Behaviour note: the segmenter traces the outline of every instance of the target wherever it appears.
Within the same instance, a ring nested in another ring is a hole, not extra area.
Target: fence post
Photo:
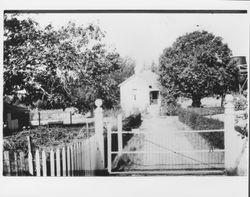
[[[237,155],[237,147],[235,146],[237,141],[236,137],[236,133],[234,128],[235,122],[234,107],[233,100],[233,96],[231,95],[226,95],[225,100],[226,101],[225,108],[225,112],[224,129],[225,129],[224,133],[224,137],[225,157],[225,168],[228,175],[233,175],[236,171],[236,167],[235,163]]]
[[[102,100],[101,99],[97,99],[95,102],[96,107],[97,107],[94,112],[95,116],[94,118],[95,122],[95,133],[97,140],[98,145],[98,149],[100,153],[100,168],[103,169],[104,169],[104,143],[103,126],[103,109],[101,108],[102,102]]]
[[[119,157],[122,153],[123,146],[122,133],[122,116],[120,113],[117,117],[118,125],[118,152],[119,154],[118,153]]]
[[[29,136],[27,136],[28,146],[28,158],[29,172],[31,175],[34,175],[33,166],[32,150],[31,139],[31,137]]]

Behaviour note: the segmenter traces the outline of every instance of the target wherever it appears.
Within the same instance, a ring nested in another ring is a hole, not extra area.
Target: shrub
[[[161,115],[173,116],[178,115],[178,110],[180,107],[180,105],[178,104],[174,104],[170,103],[170,104],[165,105],[161,107]]]
[[[190,127],[191,129],[196,130],[208,130],[223,129],[224,127],[224,122],[210,118],[205,117],[201,115],[189,110],[190,109],[186,109],[180,108],[178,114],[179,112],[179,120]],[[210,145],[216,148],[223,148],[224,146],[224,134],[221,132],[216,132],[212,133],[208,132],[210,133],[198,133],[204,138],[205,138]]]
[[[44,150],[53,148],[62,145],[64,145],[73,141],[76,140],[84,139],[88,137],[85,128],[77,126],[71,127],[51,127],[51,128],[43,126],[41,126],[26,131],[20,132],[15,135],[4,137],[4,141],[3,146],[4,151],[10,150],[17,151],[17,152],[24,151],[24,153],[27,153],[28,148],[27,143],[27,136],[30,136],[32,138],[32,142],[34,149],[42,149]],[[94,133],[91,131],[90,136]]]
[[[206,116],[210,115],[223,114],[224,112],[224,108],[220,107],[211,107],[199,108],[195,107],[191,107],[187,109],[188,111],[193,112],[200,115]]]
[[[131,131],[133,129],[139,128],[139,125],[140,127],[142,121],[141,116],[141,114],[139,113],[134,113],[124,119],[122,122],[123,122],[123,130],[127,131]]]
[[[247,108],[247,99],[243,96],[235,96],[234,99],[234,107],[235,111],[246,110]]]

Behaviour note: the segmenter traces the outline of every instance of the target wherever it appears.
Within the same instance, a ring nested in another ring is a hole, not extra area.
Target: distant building
[[[239,70],[238,81],[239,79],[239,93],[243,93],[243,91],[247,91],[248,87],[247,88],[248,78],[248,68],[246,58],[245,56],[235,56],[231,58],[231,61],[235,61],[237,66]]]
[[[4,102],[3,105],[3,120],[5,127],[3,128],[7,129],[6,132],[11,131],[16,131],[22,129],[23,126],[29,126],[29,109],[25,107],[22,106],[12,105],[6,102]],[[8,133],[4,133],[4,135],[8,135]]]
[[[150,106],[155,106],[160,105],[160,93],[158,81],[158,75],[149,70],[147,70],[140,73],[132,75],[132,76],[123,82],[119,85],[120,89],[120,102],[121,106],[124,111],[129,112],[136,108],[142,111],[146,109]]]

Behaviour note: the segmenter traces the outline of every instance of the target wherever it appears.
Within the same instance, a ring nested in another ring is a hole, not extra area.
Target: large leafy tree
[[[222,42],[222,38],[214,35],[205,31],[194,31],[178,38],[171,47],[165,49],[160,57],[159,63],[160,67],[160,83],[162,84],[163,90],[162,90],[165,101],[174,102],[178,96],[184,96],[192,99],[192,107],[200,107],[202,98],[213,95],[219,95],[224,96],[226,92],[237,89],[237,68],[233,62],[230,62],[231,51],[228,47],[228,45]]]
[[[26,94],[20,102],[30,105],[37,106],[44,109],[59,108],[64,108],[70,106],[75,106],[81,111],[87,111],[93,109],[95,99],[100,98],[104,100],[104,107],[109,108],[118,103],[118,87],[119,79],[116,77],[119,72],[123,72],[124,76],[129,77],[131,73],[125,73],[127,64],[116,51],[108,49],[102,41],[106,34],[97,26],[90,23],[88,26],[77,26],[71,22],[66,26],[56,30],[50,25],[41,30],[36,22],[30,19],[20,19],[15,15],[9,15],[5,14],[4,19],[4,96],[10,95],[15,96],[21,90],[25,90]]]

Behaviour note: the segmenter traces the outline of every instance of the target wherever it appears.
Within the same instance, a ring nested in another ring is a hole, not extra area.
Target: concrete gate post
[[[226,103],[225,106],[225,110],[224,129],[225,129],[224,134],[224,138],[225,158],[225,168],[228,175],[232,175],[235,174],[237,166],[235,161],[236,161],[238,150],[237,143],[237,139],[236,132],[234,128],[235,122],[235,116],[234,111],[233,96],[231,95],[226,95],[225,99]]]
[[[94,112],[95,129],[95,133],[97,142],[98,149],[100,153],[99,155],[101,157],[97,159],[100,160],[99,167],[97,168],[102,169],[104,169],[104,141],[103,124],[103,109],[101,108],[102,102],[102,100],[101,99],[97,99],[95,102],[96,107],[97,107]]]

